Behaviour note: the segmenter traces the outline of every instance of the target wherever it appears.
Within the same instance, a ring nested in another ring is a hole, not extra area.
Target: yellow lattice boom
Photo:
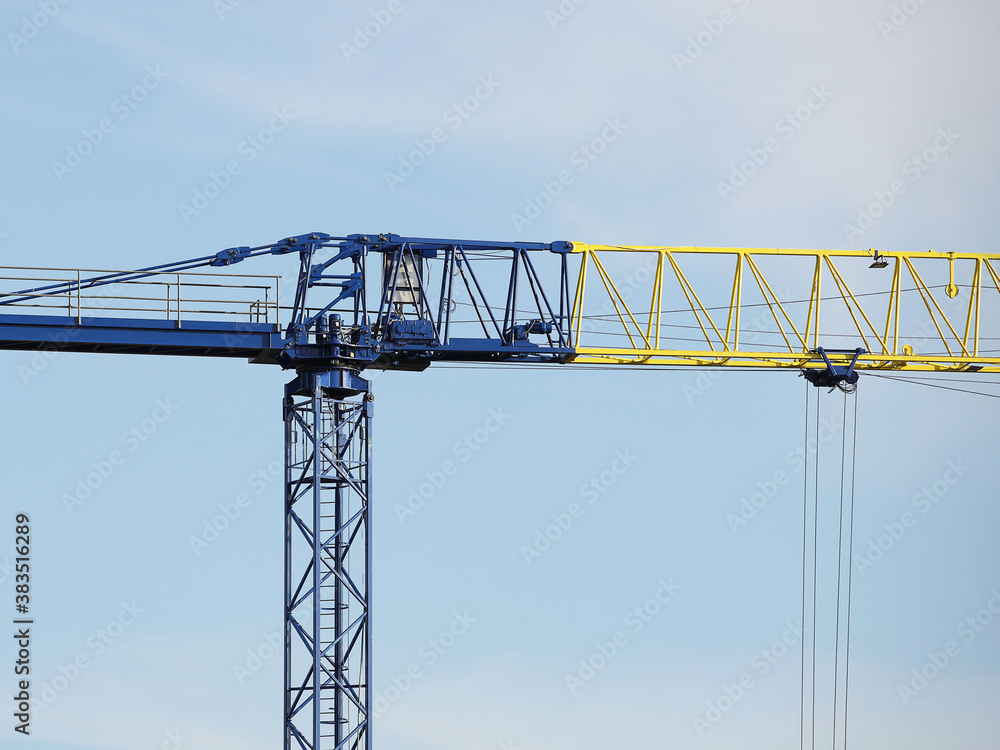
[[[572,243],[580,267],[571,315],[577,363],[768,367],[817,367],[816,350],[864,350],[856,369],[1000,372],[1000,349],[991,348],[1000,338],[1000,255],[979,253],[684,247],[631,247]],[[849,362],[853,354],[831,353],[834,362]]]

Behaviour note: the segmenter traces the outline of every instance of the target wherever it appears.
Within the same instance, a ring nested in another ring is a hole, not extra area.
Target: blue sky
[[[790,0],[691,2],[366,2],[332,8],[321,2],[10,2],[0,12],[0,266],[139,267],[313,231],[596,243],[992,251],[998,227],[997,6],[986,1],[797,3]],[[803,444],[803,384],[795,372],[762,373],[431,368],[376,376],[375,665],[379,691],[416,663],[422,674],[376,723],[378,747],[388,750],[605,747],[792,748],[798,743],[799,668],[796,650],[762,674],[753,659],[786,636],[801,611],[801,471],[789,456]],[[281,656],[268,656],[270,636],[281,628],[281,491],[272,469],[281,456],[281,371],[237,362],[9,352],[0,356],[4,482],[1,561],[12,555],[13,515],[30,512],[34,525],[35,674],[50,686],[82,653],[89,663],[35,720],[31,739],[14,738],[10,716],[0,727],[5,744],[39,748],[274,748],[281,739]],[[996,399],[866,377],[860,387],[856,543],[864,549],[909,511],[918,520],[872,567],[856,570],[853,608],[851,746],[994,748],[1000,725],[1000,621],[958,632],[1000,589]],[[620,455],[636,459],[552,548],[528,565],[521,550]],[[460,470],[416,515],[402,522],[392,508],[448,459]],[[115,449],[127,459],[83,505],[68,511],[60,498]],[[620,630],[629,638],[605,668],[573,694],[564,679]],[[209,548],[195,554],[189,539],[242,492],[253,500]],[[726,517],[781,471],[791,479],[735,534]],[[897,689],[952,641],[960,653],[906,704]],[[747,673],[754,685],[701,737],[693,722]],[[463,462],[452,446],[484,425],[492,410],[511,415],[480,452]],[[905,188],[881,218],[859,235],[844,227],[898,179]],[[834,436],[825,447],[824,477],[834,483],[843,397],[823,396]],[[458,616],[476,620],[433,665],[421,653]],[[625,618],[661,590],[662,580],[681,589],[635,633]],[[177,407],[133,452],[121,436],[153,415],[159,400]],[[571,175],[556,200],[527,224],[515,218],[564,171]],[[925,514],[914,499],[937,482],[948,488]],[[768,157],[744,183],[732,172],[763,149]],[[246,272],[287,274],[288,261],[267,258]],[[579,150],[606,131],[615,136],[595,159]],[[0,572],[0,600],[13,597],[13,581]],[[206,203],[195,196],[213,182],[225,185]],[[4,690],[14,655],[4,638]]]

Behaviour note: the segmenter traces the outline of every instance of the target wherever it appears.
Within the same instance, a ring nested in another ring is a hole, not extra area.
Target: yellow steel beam
[[[815,349],[852,351],[828,354],[835,364],[849,364],[856,347],[868,351],[858,359],[856,369],[1000,372],[1000,353],[983,346],[985,340],[1000,340],[1000,274],[993,264],[1000,261],[1000,254],[902,251],[898,252],[756,248],[618,246],[572,243],[572,253],[582,256],[571,317],[576,363],[593,363],[802,368],[822,365]],[[657,254],[656,270],[647,296],[635,289],[628,301],[619,291],[611,254]],[[593,265],[618,317],[597,331],[586,329],[589,266]],[[773,343],[744,345],[748,332],[745,327],[751,306],[766,308],[774,324]],[[796,278],[809,295],[793,302],[779,298],[773,280],[779,273],[786,284]],[[689,335],[700,332],[690,348],[665,348],[672,327]],[[696,284],[688,264],[711,255],[725,262],[702,271]],[[970,298],[960,309],[952,303],[954,323],[944,308],[963,292]],[[620,344],[594,346],[590,337],[616,337]],[[724,332],[717,327],[712,310],[727,315]],[[867,268],[876,258],[892,265],[891,270]],[[774,258],[799,258],[812,262],[782,263]],[[956,265],[971,272],[956,282]],[[983,281],[991,282],[998,295],[987,294]],[[885,327],[881,330],[872,322],[885,315]],[[903,269],[914,285],[904,289]],[[920,326],[923,334],[904,335]],[[747,271],[755,283],[743,284]],[[692,325],[678,324],[677,315]],[[634,295],[640,303],[628,304]],[[665,273],[668,262],[672,278]]]

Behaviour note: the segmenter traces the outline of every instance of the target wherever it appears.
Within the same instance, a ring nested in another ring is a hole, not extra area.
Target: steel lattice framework
[[[1000,372],[1000,309],[1000,254],[591,245],[576,243],[483,242],[359,234],[340,237],[315,232],[256,247],[236,247],[191,260],[128,271],[93,272],[18,268],[0,269],[0,349],[69,351],[240,358],[297,372],[285,392],[285,599],[284,750],[372,750],[371,467],[372,392],[361,374],[367,369],[421,370],[436,362],[799,368],[814,385],[853,387],[861,370],[975,372]],[[224,273],[229,265],[267,255],[296,257],[298,271],[293,304],[281,306],[276,278]]]
[[[986,350],[1000,302],[1000,258],[997,254],[783,249],[771,248],[633,247],[575,244],[572,251],[581,257],[571,322],[575,345],[574,361],[586,363],[767,367],[811,367],[819,349],[833,338],[852,337],[851,350],[857,345],[864,350],[855,363],[857,369],[937,371],[1000,370],[997,350]],[[627,300],[606,263],[622,256],[650,259],[651,291],[637,301]],[[588,342],[584,324],[588,317],[587,298],[597,293],[610,300],[609,330],[628,341],[612,345]],[[746,319],[753,308],[762,309],[770,340],[762,347],[760,337],[748,341]],[[687,347],[666,345],[663,339],[683,321],[694,333]],[[915,322],[929,327],[929,336],[921,336],[922,352],[908,342]],[[775,279],[796,285],[798,300],[781,299]],[[697,260],[714,269],[709,281],[691,279]],[[706,302],[706,296],[722,286],[731,290],[726,302]],[[964,287],[968,299],[960,307],[953,304]],[[838,358],[843,364],[852,357],[841,353]],[[957,281],[956,266],[964,273]]]
[[[287,386],[285,408],[285,608],[284,747],[314,750],[371,749],[371,533],[369,509],[371,500],[370,441],[373,404],[366,380],[338,377],[341,373],[308,371]]]

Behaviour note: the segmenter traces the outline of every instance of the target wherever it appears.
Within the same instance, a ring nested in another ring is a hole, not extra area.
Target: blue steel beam
[[[0,316],[0,349],[17,350],[52,350],[82,352],[201,356],[258,359],[274,358],[283,350],[284,340],[276,324],[187,320],[179,321],[121,318],[86,318],[78,325],[75,317],[5,314]]]

